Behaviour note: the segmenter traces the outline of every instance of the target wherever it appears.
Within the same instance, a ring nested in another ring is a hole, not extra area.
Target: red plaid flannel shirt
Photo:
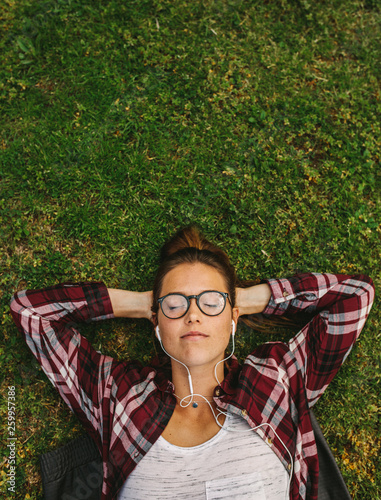
[[[285,279],[267,279],[272,295],[264,315],[292,315],[302,311],[313,314],[311,321],[289,342],[269,342],[259,347],[247,357],[242,367],[233,359],[230,371],[220,386],[215,388],[215,399],[219,406],[242,416],[253,427],[263,423],[272,424],[256,430],[267,441],[292,476],[290,499],[317,499],[318,469],[318,457],[308,410],[320,397],[349,353],[365,323],[374,298],[374,289],[371,279],[363,275],[353,276],[308,273]],[[113,318],[113,312],[106,286],[101,283],[60,284],[43,290],[17,292],[12,299],[11,312],[18,327],[24,334],[28,345],[45,372],[64,400],[77,415],[97,444],[103,460],[102,499],[113,499],[128,476],[158,438],[169,421],[175,406],[174,388],[166,373],[155,364],[144,367],[138,362],[119,361],[96,351],[78,331],[75,325],[85,321]],[[279,438],[283,441],[293,458],[293,463]]]

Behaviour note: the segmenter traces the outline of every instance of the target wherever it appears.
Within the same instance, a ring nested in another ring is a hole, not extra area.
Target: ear
[[[232,318],[235,322],[237,326],[237,324],[239,315],[239,309],[236,307],[235,306],[232,310]]]
[[[157,315],[158,314],[153,312],[150,320],[153,324],[155,328],[158,324]]]

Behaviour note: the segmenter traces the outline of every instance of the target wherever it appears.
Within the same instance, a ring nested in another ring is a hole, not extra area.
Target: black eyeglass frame
[[[181,293],[170,293],[164,296],[159,298],[157,301],[160,305],[161,310],[164,315],[165,316],[170,319],[179,319],[185,316],[189,310],[190,306],[190,299],[194,298],[196,299],[196,303],[200,311],[207,316],[214,317],[219,315],[225,310],[226,304],[226,298],[232,307],[232,304],[228,293],[215,290],[206,290],[197,295],[193,295],[187,296]],[[162,303],[165,298],[173,295],[177,295],[181,296],[185,298],[187,302],[187,308],[183,315],[174,318],[166,315],[163,309]],[[224,297],[224,305],[221,311],[217,314],[213,315],[205,313],[201,308],[199,302],[200,297],[205,294],[210,292],[218,293]]]

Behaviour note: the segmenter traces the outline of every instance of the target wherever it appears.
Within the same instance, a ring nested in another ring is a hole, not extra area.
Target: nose
[[[191,298],[190,301],[190,305],[188,310],[185,316],[185,321],[188,323],[197,322],[195,321],[200,321],[200,316],[201,318],[202,313],[198,307],[197,303],[195,298]]]

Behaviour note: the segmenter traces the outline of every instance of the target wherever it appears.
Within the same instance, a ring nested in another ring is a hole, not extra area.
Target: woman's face
[[[232,319],[237,323],[238,315],[238,308],[232,309],[227,299],[226,306],[222,313],[217,316],[206,316],[197,306],[196,299],[190,299],[190,306],[187,312],[183,317],[176,319],[167,318],[159,308],[157,315],[157,320],[163,345],[170,355],[184,363],[189,367],[209,365],[213,368],[217,362],[224,358],[225,350],[228,344],[232,328]],[[166,274],[160,295],[161,297],[170,293],[181,293],[187,296],[192,295],[197,295],[204,291],[213,290],[224,292],[228,292],[224,277],[217,270],[210,266],[199,263],[193,264],[181,264]]]

